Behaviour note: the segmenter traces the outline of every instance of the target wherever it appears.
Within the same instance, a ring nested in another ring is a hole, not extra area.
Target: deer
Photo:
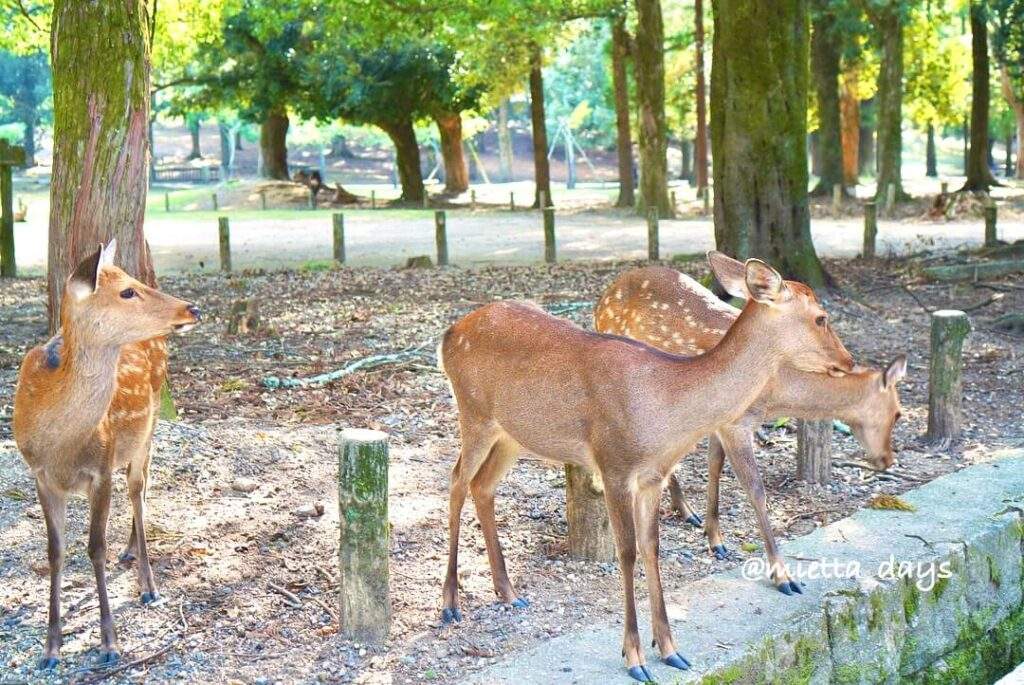
[[[839,419],[847,423],[867,454],[867,462],[880,471],[895,463],[891,434],[902,413],[897,384],[906,374],[907,356],[899,355],[884,369],[857,367],[854,372],[837,377],[783,366],[738,423],[720,428],[709,440],[709,473],[706,518],[703,522],[685,499],[676,473],[668,481],[673,505],[692,526],[704,525],[711,553],[720,560],[730,555],[720,528],[718,500],[721,471],[727,457],[754,510],[777,589],[787,595],[803,593],[801,587],[786,573],[767,514],[766,497],[753,452],[753,433],[763,421],[783,416],[812,420]],[[653,266],[630,270],[620,275],[606,288],[594,311],[595,331],[630,337],[671,353],[693,356],[707,353],[721,341],[740,316],[740,310],[724,302],[692,278],[669,267]],[[743,263],[719,253],[712,253],[708,260],[717,279],[730,295],[746,299]]]
[[[100,610],[101,664],[115,664],[119,657],[106,586],[106,532],[111,501],[112,471],[127,468],[127,488],[133,515],[128,544],[121,558],[125,563],[136,559],[142,604],[152,606],[161,602],[148,556],[145,528],[145,506],[150,460],[150,447],[160,404],[160,390],[166,376],[166,335],[186,332],[200,322],[200,309],[195,305],[163,293],[140,282],[115,265],[116,240],[112,240],[82,261],[67,279],[60,308],[58,333],[43,345],[32,348],[23,359],[15,392],[13,430],[16,443],[33,476],[46,525],[50,583],[47,639],[39,668],[52,671],[58,664],[62,642],[60,604],[61,579],[65,552],[65,524],[69,495],[82,492],[89,500],[88,554],[93,567]]]
[[[686,671],[691,664],[678,650],[667,619],[658,561],[659,502],[664,483],[679,458],[691,451],[701,437],[740,420],[780,368],[790,366],[817,373],[845,373],[853,370],[853,358],[825,322],[825,313],[808,286],[784,279],[766,263],[753,258],[744,264],[747,305],[716,347],[697,358],[674,355],[629,338],[587,331],[530,303],[511,301],[490,303],[464,316],[445,332],[438,353],[439,364],[450,383],[458,410],[462,448],[450,475],[448,564],[442,592],[442,623],[462,621],[458,595],[458,553],[461,511],[470,492],[485,541],[495,594],[501,602],[520,608],[528,605],[510,583],[496,529],[494,498],[497,486],[524,450],[545,460],[582,466],[601,474],[622,580],[625,615],[622,653],[629,676],[642,682],[652,679],[639,638],[634,591],[634,569],[639,549],[647,575],[654,640],[663,663]]]

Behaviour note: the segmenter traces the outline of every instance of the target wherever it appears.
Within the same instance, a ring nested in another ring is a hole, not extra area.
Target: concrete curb
[[[746,683],[751,682],[864,683],[897,682],[991,683],[1024,660],[1024,604],[1022,600],[1024,508],[1024,450],[1007,450],[994,454],[992,460],[937,479],[903,496],[917,512],[865,510],[781,546],[787,561],[806,584],[804,596],[785,597],[763,580],[746,580],[741,568],[711,576],[666,599],[673,630],[682,652],[695,666],[683,673],[659,663],[655,650],[648,650],[649,667],[660,682]],[[478,683],[597,683],[630,682],[619,656],[621,626],[608,625],[583,632],[563,635],[487,669],[472,679]],[[825,579],[820,560],[838,560]],[[649,619],[640,617],[641,639],[649,633]]]

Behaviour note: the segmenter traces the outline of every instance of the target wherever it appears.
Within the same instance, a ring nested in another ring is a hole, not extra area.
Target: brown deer
[[[617,547],[625,600],[623,655],[632,678],[651,680],[638,634],[634,592],[634,568],[638,547],[643,559],[649,587],[654,639],[664,663],[685,670],[690,664],[678,652],[668,624],[658,565],[658,506],[663,485],[675,463],[705,435],[741,419],[780,367],[791,366],[814,372],[847,372],[853,368],[852,358],[826,324],[825,315],[809,287],[784,280],[775,270],[757,259],[745,264],[746,307],[717,347],[701,357],[687,358],[669,354],[630,339],[587,332],[528,303],[500,302],[484,306],[456,322],[444,335],[438,360],[449,379],[458,405],[462,448],[451,477],[449,560],[443,590],[442,621],[459,620],[457,559],[461,509],[471,490],[485,540],[496,594],[504,602],[525,607],[509,581],[496,531],[493,494],[522,449],[543,458],[596,470],[603,477],[606,501]]]
[[[127,466],[128,491],[133,511],[133,524],[124,559],[137,558],[142,603],[151,604],[160,600],[148,557],[145,533],[145,498],[150,458],[150,445],[160,403],[159,393],[166,374],[166,334],[190,330],[201,318],[198,307],[162,293],[134,279],[115,265],[116,241],[112,241],[79,265],[67,280],[60,310],[60,330],[50,341],[29,351],[23,360],[16,389],[13,422],[15,440],[36,481],[38,495],[46,523],[50,579],[48,635],[40,668],[51,669],[57,666],[61,644],[60,593],[64,552],[67,497],[76,492],[87,494],[90,506],[88,552],[94,569],[100,612],[102,663],[114,663],[119,658],[106,587],[106,531],[111,499],[112,471]]]
[[[884,370],[859,368],[853,373],[838,377],[783,367],[767,385],[761,395],[737,424],[722,427],[710,438],[707,516],[705,527],[711,550],[719,560],[729,555],[719,526],[718,505],[719,479],[727,456],[755,511],[778,589],[786,594],[801,593],[800,586],[786,575],[768,518],[764,490],[753,453],[753,432],[764,420],[784,416],[814,420],[838,418],[849,424],[874,466],[882,471],[894,462],[890,435],[901,410],[896,384],[906,373],[906,356],[900,355]],[[741,314],[739,310],[723,302],[689,276],[667,267],[647,267],[626,271],[608,286],[594,311],[595,327],[599,332],[628,336],[666,351],[689,356],[700,355],[714,348]],[[745,298],[744,264],[716,252],[708,259],[718,280],[730,294]],[[669,486],[674,505],[693,526],[703,523],[683,496],[677,475],[671,475]]]

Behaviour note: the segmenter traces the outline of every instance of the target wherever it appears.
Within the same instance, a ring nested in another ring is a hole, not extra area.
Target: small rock
[[[315,502],[315,503],[302,506],[295,510],[294,514],[300,518],[312,518],[322,516],[325,510],[323,504],[319,502]]]
[[[259,482],[253,479],[244,477],[238,477],[232,482],[231,486],[233,490],[244,493],[250,493],[259,488]]]

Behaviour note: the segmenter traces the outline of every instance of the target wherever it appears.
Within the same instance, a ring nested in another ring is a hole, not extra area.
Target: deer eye
[[[824,327],[827,322],[827,318],[824,314],[815,318],[815,323],[820,327]]]
[[[126,288],[120,292],[120,297],[124,299],[130,299],[136,297],[136,291],[132,288]]]

